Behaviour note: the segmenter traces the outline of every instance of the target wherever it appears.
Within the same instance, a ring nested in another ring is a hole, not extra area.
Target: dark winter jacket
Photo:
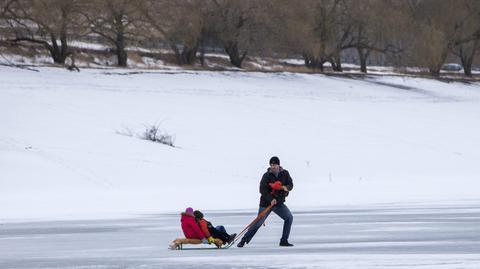
[[[285,202],[285,197],[288,196],[288,192],[281,190],[275,190],[274,192],[269,184],[276,181],[280,181],[284,187],[285,185],[290,192],[293,188],[293,182],[288,171],[281,167],[277,178],[271,171],[269,167],[267,171],[263,176],[260,183],[260,191],[261,195],[260,202],[260,206],[264,207],[268,207],[273,199],[277,199],[277,204],[281,204]]]
[[[199,226],[195,220],[194,216],[182,212],[181,217],[181,224],[182,230],[184,234],[187,239],[201,239],[205,238],[205,236]]]

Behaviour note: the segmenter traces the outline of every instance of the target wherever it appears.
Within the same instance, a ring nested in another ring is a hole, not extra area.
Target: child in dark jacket
[[[204,233],[203,233],[195,219],[193,212],[193,209],[189,207],[185,211],[181,213],[181,227],[184,234],[186,238],[178,238],[172,241],[169,245],[169,249],[177,249],[181,248],[183,244],[203,244],[201,243],[215,244],[219,249],[223,243],[220,239],[214,239],[209,233],[207,237]]]
[[[214,227],[210,222],[204,219],[204,216],[202,212],[198,210],[196,210],[193,214],[203,233],[208,239],[209,243],[212,237],[213,240],[213,238],[219,239],[224,243],[222,244],[227,244],[231,243],[234,239],[236,235],[237,234],[228,234],[225,229],[224,226],[218,226]]]

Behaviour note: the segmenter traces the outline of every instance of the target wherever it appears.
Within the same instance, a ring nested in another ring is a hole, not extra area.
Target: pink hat
[[[186,208],[185,212],[188,213],[193,214],[193,208],[189,207],[187,208]]]

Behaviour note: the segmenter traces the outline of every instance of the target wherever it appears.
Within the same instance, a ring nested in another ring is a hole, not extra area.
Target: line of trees
[[[356,51],[362,72],[367,72],[367,63],[372,54],[383,54],[390,64],[400,66],[415,66],[427,68],[432,75],[438,76],[448,56],[456,55],[463,66],[466,76],[472,76],[472,65],[480,45],[480,0],[304,0],[300,1],[280,0],[256,1],[252,0],[24,0],[0,0],[0,36],[13,44],[33,43],[42,45],[56,64],[63,64],[74,52],[68,42],[74,40],[81,40],[86,37],[96,37],[109,45],[116,56],[118,66],[127,66],[128,53],[126,47],[143,42],[163,47],[166,43],[174,54],[178,65],[191,65],[198,61],[203,62],[204,50],[206,46],[222,47],[233,66],[240,67],[248,56],[269,56],[273,57],[302,56],[306,67],[323,71],[327,62],[334,71],[342,72],[342,55],[347,51]]]

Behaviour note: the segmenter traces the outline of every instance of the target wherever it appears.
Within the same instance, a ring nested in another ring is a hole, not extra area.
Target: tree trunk
[[[197,51],[198,49],[198,45],[196,45],[192,48],[188,47],[189,46],[184,46],[181,55],[182,63],[184,64],[191,65],[195,62],[196,58]]]
[[[318,58],[304,54],[304,58],[305,66],[310,69],[319,69],[322,73],[324,70],[324,65],[323,67],[324,61],[318,59]]]
[[[174,52],[177,64],[180,65],[184,64],[183,63],[181,57],[181,53],[180,53],[178,48],[175,43],[176,42],[169,42],[171,48]]]
[[[442,64],[438,64],[429,66],[429,73],[434,77],[440,77],[440,74],[441,68],[443,64],[442,62]]]
[[[448,55],[449,49],[448,51],[448,47],[444,49],[443,52],[437,62],[432,62],[429,67],[429,71],[432,76],[436,77],[440,77],[440,73],[442,66],[444,63]]]
[[[437,77],[441,76],[440,75],[440,69],[442,68],[432,67],[430,69],[429,67],[429,72],[432,76]]]
[[[332,59],[330,59],[326,62],[329,62],[333,71],[335,72],[337,71],[337,67],[336,62]]]
[[[53,46],[47,45],[49,46],[46,46],[55,64],[62,64],[62,66],[65,62],[66,57],[62,57],[61,53],[58,47],[59,46]]]
[[[304,58],[304,65],[308,68],[312,68],[312,64],[311,59],[310,57],[304,54],[303,56]]]
[[[315,68],[321,69],[320,70],[323,74],[324,70],[324,64],[325,62],[320,60],[316,60],[315,63]]]
[[[205,48],[204,43],[202,38],[202,41],[200,43],[200,63],[202,67],[204,67],[205,61]]]
[[[125,38],[125,32],[124,34],[125,28],[123,21],[124,15],[121,13],[119,13],[114,16],[113,25],[115,32],[115,39],[114,41],[116,49],[115,54],[116,52],[117,60],[117,65],[121,67],[126,67],[127,65],[127,58],[128,56],[126,51],[125,48],[126,43]]]
[[[245,57],[247,52],[245,51],[241,56],[238,47],[238,42],[228,41],[224,46],[226,52],[229,56],[230,61],[233,66],[240,68],[242,67],[242,63]]]
[[[460,57],[465,76],[470,77],[472,77],[472,66],[474,53],[470,54],[472,55],[468,55],[465,53],[461,53]]]
[[[68,46],[66,35],[62,33],[60,38],[61,46],[61,53],[63,60],[64,63],[65,61],[65,59],[71,54],[70,50]]]
[[[367,73],[367,60],[369,56],[370,52],[370,50],[363,48],[357,48],[357,51],[359,55],[360,65],[360,71],[363,73]]]
[[[57,63],[64,65],[66,59],[70,54],[71,53],[68,47],[67,36],[67,21],[69,20],[68,15],[65,10],[63,7],[61,10],[62,15],[61,28],[59,33],[60,41],[60,50],[57,45],[56,38],[53,33],[51,36],[52,37],[52,41],[55,40],[54,45],[55,48],[58,53],[57,56]]]
[[[478,41],[475,41],[471,50],[470,53],[466,52],[462,47],[460,50],[460,58],[464,71],[465,76],[470,77],[472,77],[472,66],[474,57],[477,49],[477,45]]]
[[[360,71],[363,73],[367,73],[367,66],[366,61],[367,61],[365,56],[361,56],[360,59]]]
[[[336,67],[334,71],[340,72],[344,72],[343,71],[341,60],[341,56],[340,53],[336,53],[333,59],[334,62]]]
[[[465,62],[462,59],[462,64],[464,71],[465,76],[470,77],[472,77],[472,65],[473,59],[471,59]]]
[[[117,46],[116,55],[117,53],[117,62],[118,66],[122,67],[126,67],[127,65],[127,54],[123,46],[119,44],[119,46]]]
[[[177,64],[181,66],[182,65],[190,65],[194,64],[195,61],[198,48],[198,44],[191,48],[185,45],[183,47],[181,51],[180,51],[175,43],[171,42],[170,46],[174,52]]]
[[[122,67],[126,67],[127,65],[127,54],[125,50],[125,44],[123,32],[117,32],[116,41],[116,50],[117,62],[118,66]]]
[[[59,48],[57,41],[57,40],[55,35],[51,34],[50,37],[52,45],[46,45],[47,50],[49,51],[54,63],[63,65],[68,55],[68,45],[66,39],[66,37],[62,36],[61,39],[61,44]]]

